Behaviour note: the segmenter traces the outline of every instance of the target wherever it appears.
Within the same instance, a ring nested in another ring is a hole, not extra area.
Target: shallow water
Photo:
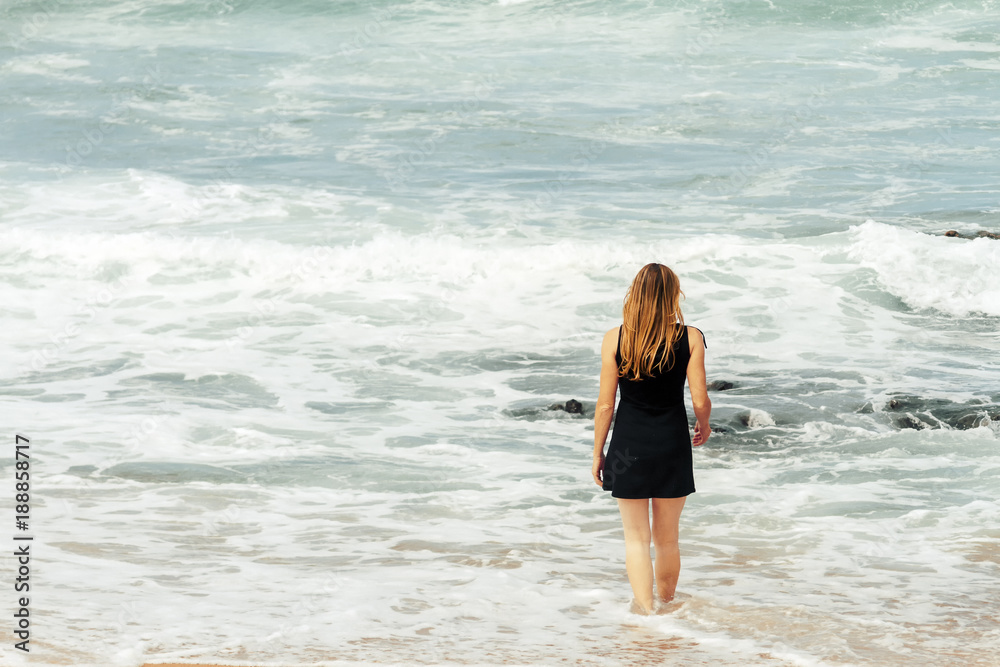
[[[32,438],[32,664],[140,665],[144,661],[396,662],[429,664],[996,665],[1000,562],[1000,361],[1000,241],[942,237],[998,229],[995,142],[1000,15],[995,2],[766,3],[554,2],[400,3],[98,0],[82,3],[24,2],[0,6],[0,62],[4,131],[0,137],[0,316],[5,327],[0,388],[9,430]],[[681,516],[681,605],[669,615],[632,616],[617,506],[589,478],[601,334],[617,324],[627,283],[648,260],[669,263],[683,280],[685,320],[706,332],[708,377],[735,385],[712,394],[714,435],[695,455],[696,487]],[[547,409],[571,397],[584,403],[583,416]],[[29,664],[7,640],[0,663]]]

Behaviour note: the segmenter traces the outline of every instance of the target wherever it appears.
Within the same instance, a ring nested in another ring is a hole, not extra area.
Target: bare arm
[[[604,447],[613,417],[618,383],[618,370],[616,358],[618,329],[616,328],[607,332],[604,337],[601,350],[601,364],[599,394],[595,410],[594,425],[594,445],[592,473],[595,481],[598,485],[604,487],[600,476],[604,461]]]
[[[705,443],[710,436],[711,432],[709,421],[711,410],[711,403],[707,390],[705,363],[705,350],[704,339],[701,333],[697,328],[689,327],[688,332],[691,356],[687,368],[687,377],[696,419],[695,432],[692,444],[698,446]]]

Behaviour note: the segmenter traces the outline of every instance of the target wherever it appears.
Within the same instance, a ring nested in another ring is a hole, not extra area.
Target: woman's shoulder
[[[693,349],[699,344],[700,344],[707,348],[707,343],[704,334],[699,328],[692,325],[686,325],[685,330],[688,335],[691,348]]]
[[[602,352],[610,351],[610,354],[614,355],[617,351],[618,346],[620,327],[616,327],[611,329],[610,329],[604,334],[602,342]]]

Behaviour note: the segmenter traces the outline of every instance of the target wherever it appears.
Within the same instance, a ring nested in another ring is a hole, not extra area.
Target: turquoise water
[[[481,664],[992,665],[996,663],[1000,495],[1000,240],[944,237],[944,231],[1000,233],[996,182],[1000,11],[995,2],[391,2],[48,2],[0,4],[0,317],[4,327],[0,392],[9,430],[33,438],[32,532],[36,550],[31,664],[141,665],[145,661]],[[614,500],[594,486],[589,474],[601,335],[617,324],[627,283],[649,260],[669,263],[681,277],[686,321],[706,331],[708,378],[735,384],[712,394],[714,435],[695,455],[696,486],[681,519],[683,605],[670,616],[631,616],[620,522]],[[583,416],[546,409],[571,397],[584,402]],[[5,641],[2,663],[29,664]]]

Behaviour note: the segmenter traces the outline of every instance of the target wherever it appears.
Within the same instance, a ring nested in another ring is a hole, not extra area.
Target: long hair
[[[623,302],[623,325],[620,350],[622,363],[618,376],[639,380],[643,376],[651,376],[655,367],[658,373],[673,366],[674,356],[673,347],[682,334],[684,322],[680,307],[680,301],[683,296],[677,276],[668,266],[653,262],[642,267],[629,287]],[[662,345],[666,346],[665,354],[657,354]]]

